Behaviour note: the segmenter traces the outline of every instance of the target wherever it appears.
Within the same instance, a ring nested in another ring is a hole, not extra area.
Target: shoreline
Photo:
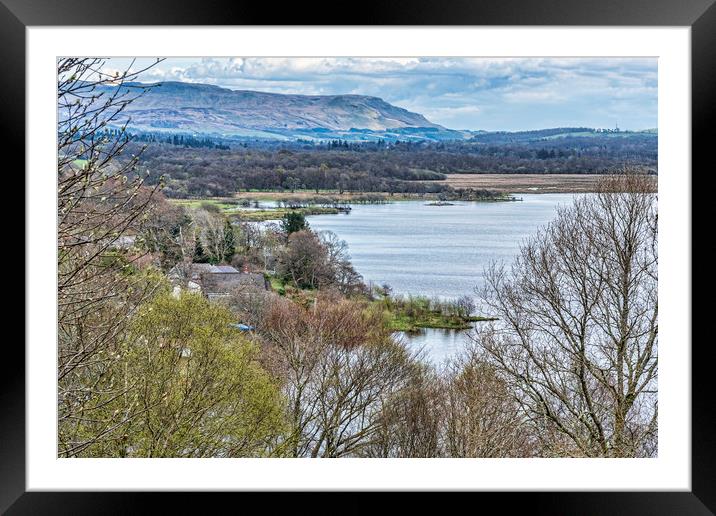
[[[342,207],[354,204],[378,204],[409,201],[424,201],[430,206],[451,204],[457,202],[508,202],[521,201],[520,194],[575,194],[596,192],[599,183],[608,174],[489,174],[459,173],[447,175],[446,180],[432,181],[419,181],[425,183],[446,185],[458,192],[463,192],[467,195],[485,190],[498,194],[493,197],[475,198],[461,198],[438,193],[342,192],[335,190],[311,190],[281,191],[259,190],[237,192],[230,196],[216,197],[170,198],[171,203],[187,207],[198,207],[204,203],[214,204],[227,216],[248,221],[264,221],[279,218],[289,211],[299,211],[306,216],[329,214],[337,214],[348,210]],[[298,206],[266,207],[258,209],[243,209],[237,205],[242,200],[248,203],[284,201],[288,199],[296,201]],[[336,201],[331,204],[312,204],[313,200],[322,197]],[[659,176],[653,176],[655,181]]]
[[[598,182],[608,174],[493,174],[471,173],[446,174],[446,179],[433,181],[418,181],[422,183],[447,185],[457,190],[490,190],[504,194],[589,193],[595,192]],[[438,200],[439,193],[392,193],[386,191],[346,192],[341,193],[337,190],[320,189],[318,193],[314,190],[306,190],[286,191],[256,190],[236,192],[230,196],[178,198],[170,199],[175,202],[189,204],[206,200],[217,202],[234,202],[238,199],[273,201],[286,198],[307,199],[322,196],[328,196],[347,203],[367,195],[381,195],[388,201],[417,200]]]

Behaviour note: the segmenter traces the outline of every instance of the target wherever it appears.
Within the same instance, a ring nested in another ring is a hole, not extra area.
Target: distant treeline
[[[190,148],[206,148],[226,150],[230,149],[229,145],[218,140],[207,137],[198,137],[190,135],[178,134],[172,134],[143,133],[139,134],[129,134],[132,139],[139,142],[154,143],[163,143],[175,146]]]
[[[166,183],[165,194],[171,197],[224,196],[247,190],[265,190],[293,192],[297,190],[334,190],[340,192],[436,193],[449,191],[449,187],[436,181],[443,180],[448,173],[513,173],[590,174],[603,173],[625,166],[637,167],[653,172],[657,171],[657,138],[655,134],[599,132],[589,129],[575,128],[572,132],[543,135],[544,131],[524,133],[481,133],[469,140],[442,142],[391,142],[383,141],[360,143],[335,140],[318,143],[304,142],[224,142],[178,135],[143,135],[134,139],[150,143],[141,157],[140,168],[150,172],[149,182],[158,182],[163,175]]]

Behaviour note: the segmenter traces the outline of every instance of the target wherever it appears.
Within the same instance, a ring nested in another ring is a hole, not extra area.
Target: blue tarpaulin
[[[254,327],[241,323],[231,323],[230,326],[231,326],[238,329],[242,331],[247,331],[254,330]]]

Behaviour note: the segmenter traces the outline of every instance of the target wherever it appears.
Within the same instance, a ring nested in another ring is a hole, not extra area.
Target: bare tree
[[[271,306],[277,296],[274,292],[266,291],[262,286],[258,286],[254,284],[247,283],[233,287],[223,301],[228,307],[238,318],[242,322],[250,326],[262,328],[264,319],[264,315]]]
[[[455,308],[458,316],[465,318],[469,317],[475,310],[475,304],[474,299],[470,296],[460,296],[455,302]]]
[[[330,284],[333,279],[332,270],[328,261],[328,254],[326,248],[315,234],[308,230],[301,230],[290,234],[287,244],[280,256],[277,271],[279,275],[292,281],[294,285],[303,288],[318,288]]]
[[[402,389],[410,375],[412,366],[405,348],[392,340],[390,334],[383,327],[380,313],[368,313],[360,303],[332,297],[318,298],[314,307],[307,309],[282,298],[277,300],[267,314],[263,334],[268,346],[267,352],[273,354],[276,365],[272,369],[281,371],[288,408],[288,417],[292,430],[285,443],[285,454],[296,457],[342,457],[359,455],[379,437],[381,427],[380,410],[383,400]]]
[[[212,212],[202,208],[195,211],[192,215],[192,219],[195,230],[195,238],[199,238],[207,252],[212,263],[219,263],[224,262],[228,251],[226,238],[226,218],[219,212]]]
[[[326,250],[326,259],[327,265],[331,272],[332,281],[341,293],[346,294],[351,294],[359,292],[365,292],[366,288],[362,280],[362,276],[355,270],[351,262],[346,241],[341,239],[333,232],[325,230],[316,234]]]
[[[137,171],[137,156],[122,156],[129,142],[123,110],[136,98],[145,92],[146,88],[129,83],[145,70],[110,73],[104,71],[106,60],[87,58],[68,58],[58,60],[58,375],[59,455],[75,455],[97,440],[110,438],[133,416],[123,412],[109,415],[88,434],[82,430],[84,422],[93,420],[99,409],[115,397],[122,395],[123,386],[111,383],[106,373],[117,360],[117,343],[125,327],[128,317],[151,290],[153,284],[144,275],[126,275],[128,264],[112,250],[121,235],[135,234],[143,222],[155,190],[144,186],[145,176]]]
[[[149,206],[138,234],[140,244],[143,249],[159,255],[159,259],[162,269],[167,271],[177,264],[185,264],[191,262],[194,249],[194,240],[192,236],[191,219],[184,208],[170,203],[161,192],[154,192],[152,201]]]
[[[541,437],[544,454],[619,457],[652,455],[656,448],[657,424],[658,303],[657,294],[657,198],[653,177],[628,173],[611,177],[602,182],[597,193],[578,197],[572,206],[560,209],[555,220],[526,243],[512,266],[495,265],[488,271],[482,295],[491,311],[501,319],[498,323],[479,327],[475,337],[503,378],[512,386],[526,415]]]
[[[443,373],[444,415],[442,421],[443,427],[445,454],[451,457],[524,457],[534,454],[531,444],[531,430],[524,422],[524,417],[511,391],[508,383],[501,379],[493,366],[483,359],[479,350],[473,347],[468,347],[447,365]]]
[[[381,408],[379,419],[380,425],[375,440],[361,450],[361,455],[369,457],[400,457],[404,458],[417,457],[444,457],[443,434],[445,411],[444,405],[446,386],[441,376],[429,365],[416,362],[404,388],[386,398]]]

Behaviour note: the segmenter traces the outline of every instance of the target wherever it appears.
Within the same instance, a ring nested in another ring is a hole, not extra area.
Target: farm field
[[[603,176],[599,175],[571,174],[448,174],[445,182],[453,188],[463,188],[486,189],[512,193],[566,193],[589,192],[594,191],[596,185]]]

